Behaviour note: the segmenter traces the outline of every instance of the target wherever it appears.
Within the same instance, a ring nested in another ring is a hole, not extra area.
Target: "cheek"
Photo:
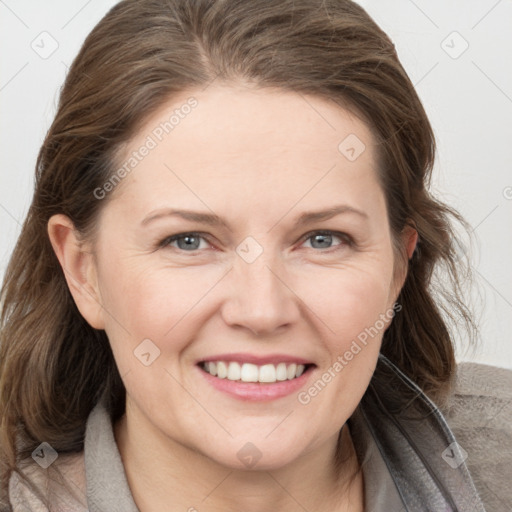
[[[394,312],[389,303],[390,286],[392,273],[390,268],[383,266],[379,270],[343,269],[338,275],[330,268],[329,279],[315,279],[316,286],[311,285],[307,292],[310,298],[308,305],[318,316],[318,329],[325,334],[322,338],[326,353],[316,380],[298,396],[299,403],[315,409],[315,413],[331,418],[334,425],[342,424],[347,418],[347,411],[353,411],[361,399],[371,379],[380,351],[382,336],[393,317]],[[328,283],[326,287],[317,286],[323,282]]]
[[[301,297],[305,297],[305,303],[318,317],[326,326],[332,337],[346,342],[348,338],[357,337],[360,332],[376,323],[381,314],[385,313],[390,306],[389,301],[391,290],[391,268],[369,266],[365,268],[360,267],[356,268],[324,269],[316,274],[314,278],[310,276],[303,283]]]
[[[168,352],[169,348],[174,352],[180,351],[190,337],[193,330],[197,328],[199,320],[198,315],[205,314],[205,307],[208,303],[208,291],[214,288],[223,275],[223,269],[208,269],[199,267],[179,268],[166,268],[161,265],[149,265],[120,258],[109,262],[103,267],[100,286],[103,305],[107,313],[105,329],[113,347],[113,351],[129,363],[133,351],[143,340],[150,339],[164,352]]]

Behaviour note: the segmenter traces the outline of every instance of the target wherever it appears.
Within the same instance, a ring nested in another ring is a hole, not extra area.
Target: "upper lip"
[[[305,365],[314,363],[303,358],[291,355],[283,354],[259,355],[244,353],[226,353],[224,354],[218,354],[200,359],[197,363],[214,361],[237,362],[240,364],[247,363],[255,364],[259,366],[267,364],[272,364],[276,365],[280,363],[297,364],[301,364]]]

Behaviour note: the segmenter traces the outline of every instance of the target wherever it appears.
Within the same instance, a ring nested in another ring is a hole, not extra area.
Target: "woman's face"
[[[384,329],[389,325],[400,284],[393,276],[394,260],[384,196],[377,180],[374,142],[367,126],[333,102],[275,89],[258,90],[212,85],[205,90],[181,94],[155,113],[130,143],[119,163],[119,182],[101,213],[95,249],[95,288],[102,307],[93,322],[105,329],[127,391],[127,410],[137,424],[159,440],[176,442],[226,466],[240,467],[257,462],[260,469],[281,466],[331,440],[356,408],[373,374]],[[201,363],[209,363],[221,376],[207,374]],[[299,364],[308,364],[301,378],[290,378],[301,372]],[[239,382],[239,378],[265,380],[270,382]],[[100,198],[113,183],[94,193]]]

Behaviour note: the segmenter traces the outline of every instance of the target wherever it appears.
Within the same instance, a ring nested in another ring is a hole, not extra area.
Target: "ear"
[[[97,281],[97,272],[92,252],[86,250],[85,244],[79,240],[77,233],[71,220],[63,214],[57,214],[50,218],[48,224],[48,234],[54,251],[64,272],[67,284],[79,311],[85,319],[93,328],[104,329],[103,309]]]
[[[403,246],[406,248],[406,252],[409,260],[411,259],[416,248],[418,240],[418,234],[416,230],[411,226],[406,226],[401,233]]]
[[[406,280],[408,269],[407,261],[411,259],[416,247],[418,239],[418,234],[415,228],[407,224],[403,229],[400,235],[401,239],[401,245],[405,250],[405,254],[407,255],[407,259],[399,257],[395,264],[398,265],[395,270],[394,285],[394,292],[395,302]]]

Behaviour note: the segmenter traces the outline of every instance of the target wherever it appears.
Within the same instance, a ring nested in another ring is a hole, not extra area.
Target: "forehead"
[[[134,207],[146,199],[152,203],[184,202],[183,206],[189,206],[190,201],[201,207],[201,198],[216,200],[220,197],[233,202],[240,200],[240,205],[271,203],[286,206],[304,196],[304,202],[314,204],[331,196],[342,199],[346,196],[358,200],[374,195],[377,187],[374,139],[365,123],[333,101],[279,89],[257,89],[240,86],[211,86],[205,89],[182,92],[160,107],[145,123],[121,154],[118,164],[129,170],[118,190]],[[130,159],[133,166],[126,165]]]

